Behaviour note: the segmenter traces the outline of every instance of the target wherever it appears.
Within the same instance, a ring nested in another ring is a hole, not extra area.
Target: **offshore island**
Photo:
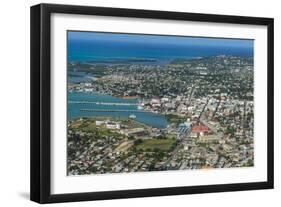
[[[67,175],[73,175],[150,171],[248,167],[254,166],[254,111],[253,70],[253,57],[242,55],[213,55],[204,57],[184,58],[170,58],[163,61],[156,58],[113,58],[105,60],[68,60],[68,98]]]

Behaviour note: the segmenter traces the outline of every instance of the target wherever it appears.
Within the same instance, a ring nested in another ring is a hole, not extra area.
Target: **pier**
[[[139,110],[120,110],[104,109],[80,109],[80,111],[91,112],[123,112],[138,113],[148,113],[150,112]]]
[[[139,104],[135,103],[122,103],[106,102],[99,102],[83,101],[68,101],[68,103],[73,104],[93,104],[100,105],[115,106],[136,106]]]

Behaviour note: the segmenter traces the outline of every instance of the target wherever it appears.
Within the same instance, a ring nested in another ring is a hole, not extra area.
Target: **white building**
[[[98,127],[99,126],[106,123],[105,122],[105,121],[96,120],[95,123]]]
[[[106,124],[106,128],[111,129],[120,129],[120,124],[115,122],[107,122]]]

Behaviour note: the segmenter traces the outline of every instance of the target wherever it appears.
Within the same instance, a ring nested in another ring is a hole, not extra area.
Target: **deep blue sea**
[[[214,45],[210,46],[206,45],[204,46],[184,45],[158,44],[131,42],[123,42],[88,40],[68,39],[68,61],[95,61],[114,60],[119,59],[142,58],[149,58],[156,59],[159,61],[171,60],[177,58],[191,58],[212,56],[221,55],[246,56],[253,56],[253,47],[232,47],[219,45],[217,46]]]

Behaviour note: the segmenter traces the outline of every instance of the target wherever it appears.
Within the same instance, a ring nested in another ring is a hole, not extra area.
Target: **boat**
[[[129,116],[129,118],[134,119],[136,118],[136,115],[132,114]]]
[[[137,108],[138,110],[142,110],[144,108],[142,106],[138,105]]]

